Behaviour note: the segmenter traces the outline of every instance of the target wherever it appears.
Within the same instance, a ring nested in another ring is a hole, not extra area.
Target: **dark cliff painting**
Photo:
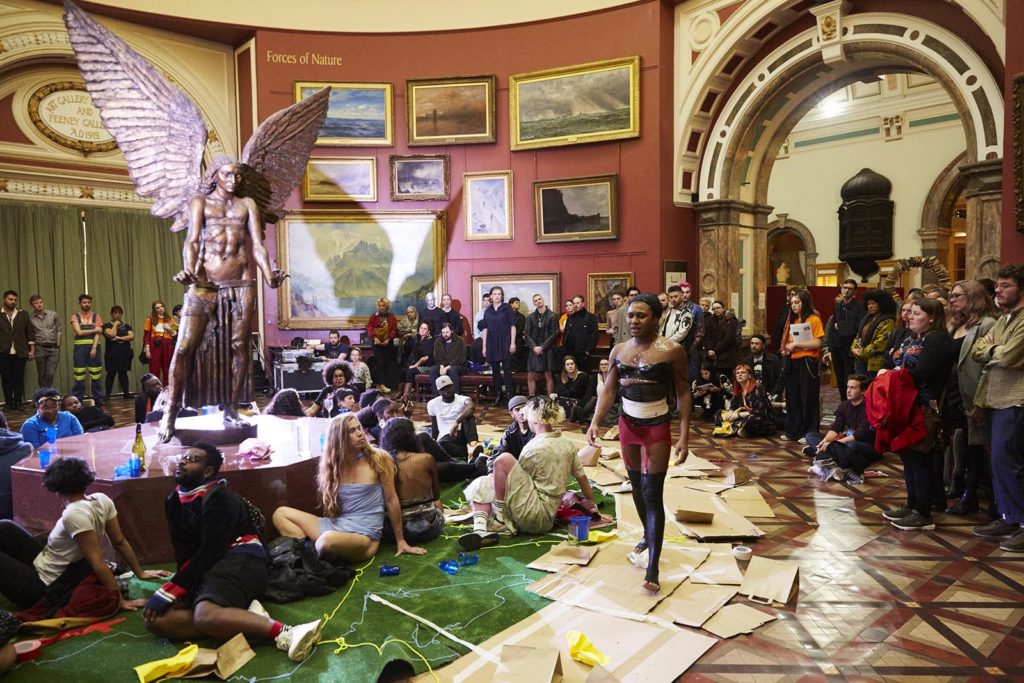
[[[540,181],[534,183],[536,214],[536,242],[546,242],[581,240],[614,239],[619,236],[617,209],[617,177],[613,175],[580,178]]]

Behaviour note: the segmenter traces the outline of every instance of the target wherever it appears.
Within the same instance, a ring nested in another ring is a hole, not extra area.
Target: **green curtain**
[[[90,292],[94,297],[94,307],[107,322],[111,306],[117,304],[125,310],[124,319],[135,331],[134,355],[136,359],[142,348],[143,323],[151,310],[152,301],[159,299],[164,302],[169,313],[183,299],[184,287],[173,281],[173,276],[181,270],[184,232],[170,233],[170,221],[156,218],[146,211],[104,208],[86,210],[87,259]],[[138,378],[149,369],[135,360],[129,378],[132,391],[138,391]]]
[[[46,308],[56,311],[61,322],[64,339],[69,339],[69,317],[77,308],[77,296],[85,291],[84,262],[84,238],[77,207],[69,206],[1,201],[0,206],[0,253],[0,290],[12,289],[19,292],[19,307],[30,310],[29,297],[38,293],[44,298]],[[71,389],[72,344],[62,344],[61,356],[54,380],[63,393]],[[37,375],[34,362],[30,361],[25,370],[26,398],[38,388]]]

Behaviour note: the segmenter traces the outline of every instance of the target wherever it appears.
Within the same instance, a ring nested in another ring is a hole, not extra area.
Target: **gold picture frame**
[[[613,174],[596,176],[539,181],[534,181],[536,243],[571,241],[618,239],[619,233],[617,186],[617,176]]]
[[[435,155],[390,155],[390,177],[391,197],[392,201],[439,201],[448,200],[450,195],[450,159],[448,154],[439,154]]]
[[[547,307],[556,313],[559,309],[560,281],[560,274],[556,272],[547,272],[543,273],[501,274],[480,274],[471,276],[471,281],[474,317],[480,310],[480,303],[483,295],[488,294],[493,286],[501,286],[504,292],[506,302],[515,296],[521,300],[525,309],[524,315],[531,311],[533,295],[539,293],[544,297]]]
[[[416,146],[492,143],[496,141],[496,77],[492,75],[483,75],[451,78],[406,80],[406,89],[408,146]]]
[[[510,145],[514,151],[640,137],[639,55],[621,58],[513,75],[509,82],[510,120]]]
[[[611,308],[611,291],[619,286],[624,290],[635,283],[634,272],[605,272],[603,273],[587,273],[587,293],[590,310],[598,319],[598,329],[604,332],[607,328],[607,315]]]
[[[302,194],[303,200],[309,202],[332,202],[336,201],[349,202],[377,202],[377,176],[376,157],[338,157],[336,158],[310,158],[303,177]]]
[[[514,239],[514,224],[512,170],[463,173],[464,234],[466,241],[509,240]]]
[[[277,225],[277,253],[280,266],[291,275],[280,286],[278,298],[279,329],[359,329],[364,327],[380,296],[387,296],[392,302],[392,312],[421,303],[426,292],[446,292],[446,216],[444,211],[422,211],[307,210],[288,213]],[[416,264],[412,274],[404,272],[400,282],[392,283],[392,264],[399,262]],[[407,258],[395,259],[396,250],[401,250]]]
[[[354,82],[314,82],[300,81],[294,83],[294,96],[296,103],[327,86],[331,87],[327,117],[320,130],[315,144],[319,146],[393,146],[393,118],[392,83]]]

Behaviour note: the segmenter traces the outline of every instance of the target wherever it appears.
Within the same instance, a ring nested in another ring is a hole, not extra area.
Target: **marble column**
[[[1001,211],[1002,201],[1002,159],[994,159],[958,167],[967,181],[964,196],[966,200],[966,274],[968,278],[994,278],[1000,266]]]

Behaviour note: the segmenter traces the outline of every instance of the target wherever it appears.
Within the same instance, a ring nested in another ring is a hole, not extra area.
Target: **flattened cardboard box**
[[[745,517],[768,518],[776,517],[769,504],[767,503],[756,485],[745,485],[724,491],[718,495],[730,506]]]
[[[750,633],[755,629],[770,621],[777,619],[776,616],[768,614],[742,603],[735,603],[722,608],[702,625],[703,629],[721,638],[730,638],[736,635]]]
[[[672,517],[673,522],[684,535],[696,537],[702,540],[720,538],[755,538],[763,536],[763,532],[743,516],[714,494],[700,492],[684,486],[665,486],[664,499],[670,514],[676,509],[695,504],[695,496],[700,496],[704,502],[703,507],[709,507],[715,510],[714,519],[708,523],[679,522]]]
[[[696,584],[688,580],[682,584],[669,596],[655,607],[651,614],[685,626],[699,628],[738,593],[737,588],[730,586]]]
[[[602,546],[598,545],[580,545],[566,542],[562,542],[554,546],[546,553],[527,565],[529,568],[549,572],[556,572],[568,565],[587,565]]]
[[[796,561],[770,559],[754,555],[750,562],[739,590],[740,594],[746,596],[752,601],[767,604],[774,602],[786,604],[797,595],[799,588],[799,565]]]

